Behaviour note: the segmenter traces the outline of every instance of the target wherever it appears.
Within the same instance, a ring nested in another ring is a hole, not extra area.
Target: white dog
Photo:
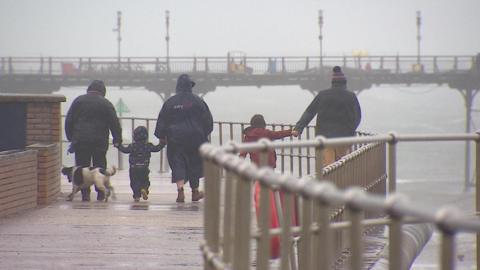
[[[105,193],[105,202],[107,202],[110,195],[115,199],[115,195],[113,187],[110,182],[110,176],[114,175],[117,170],[115,166],[106,169],[97,167],[89,167],[74,166],[70,167],[63,167],[61,171],[63,175],[67,175],[68,181],[72,183],[72,193],[67,196],[67,201],[72,201],[75,194],[82,189],[95,185],[98,190]]]

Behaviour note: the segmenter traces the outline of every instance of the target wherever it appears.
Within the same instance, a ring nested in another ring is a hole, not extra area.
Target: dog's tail
[[[105,169],[105,175],[110,176],[116,175],[114,174],[118,171],[117,170],[116,166],[112,166],[112,167]]]

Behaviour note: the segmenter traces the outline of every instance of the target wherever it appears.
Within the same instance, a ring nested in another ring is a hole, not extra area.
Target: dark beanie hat
[[[266,123],[264,119],[263,115],[259,114],[255,114],[251,119],[250,122],[251,126],[255,128],[264,128],[266,127]]]
[[[346,78],[341,69],[339,66],[335,66],[333,69],[332,80],[332,84],[334,83],[338,84],[345,83],[347,82]]]
[[[100,80],[94,80],[94,82],[93,80],[89,86],[88,85],[87,92],[96,92],[102,95],[103,96],[105,96],[106,92],[106,88],[104,82]]]

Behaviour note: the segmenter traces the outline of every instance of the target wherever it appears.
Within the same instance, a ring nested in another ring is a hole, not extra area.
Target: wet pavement
[[[95,194],[92,190],[92,202],[82,202],[80,193],[76,194],[73,202],[64,201],[72,187],[62,177],[62,195],[54,204],[2,218],[0,222],[0,269],[156,269],[174,270],[179,269],[202,269],[202,258],[199,247],[203,234],[202,210],[203,202],[191,203],[189,187],[186,191],[186,204],[175,204],[176,194],[175,185],[171,184],[168,175],[151,174],[151,187],[149,200],[134,203],[132,198],[128,180],[128,171],[121,171],[111,178],[118,198],[107,203],[94,201]]]

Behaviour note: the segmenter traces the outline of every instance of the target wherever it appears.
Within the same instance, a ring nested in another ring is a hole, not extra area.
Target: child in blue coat
[[[141,196],[144,200],[148,200],[149,188],[150,184],[149,177],[150,170],[149,169],[150,158],[152,152],[159,152],[164,148],[165,144],[154,145],[148,141],[148,129],[144,126],[138,126],[133,133],[133,143],[126,146],[120,145],[122,144],[117,145],[119,151],[129,154],[129,163],[130,167],[129,169],[130,185],[133,192],[133,197],[135,202],[139,202]]]

